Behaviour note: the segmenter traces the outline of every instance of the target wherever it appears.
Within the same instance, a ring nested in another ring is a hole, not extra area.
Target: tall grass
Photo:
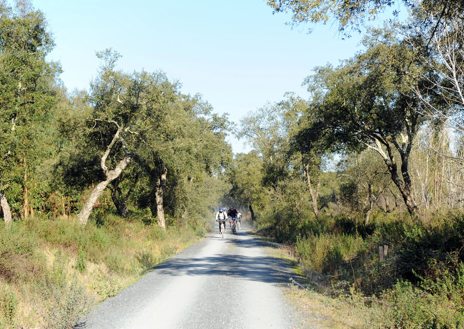
[[[464,215],[453,214],[429,216],[427,221],[411,218],[407,215],[378,215],[367,225],[359,218],[344,215],[332,217],[326,216],[319,220],[295,218],[288,212],[285,221],[287,227],[279,233],[282,218],[275,218],[278,212],[262,216],[261,231],[281,241],[287,241],[293,243],[296,255],[307,277],[320,281],[314,286],[321,287],[324,293],[339,298],[347,296],[349,304],[357,304],[359,309],[369,313],[366,327],[393,328],[460,328],[464,326]],[[378,251],[382,245],[388,245],[389,249],[388,257],[380,261]]]
[[[32,327],[49,328],[67,328],[75,322],[79,316],[91,309],[96,303],[116,294],[120,290],[133,282],[149,269],[198,239],[203,233],[186,226],[181,228],[169,228],[165,232],[155,224],[136,217],[125,221],[115,215],[104,214],[84,227],[77,224],[74,218],[53,220],[37,219],[14,223],[9,230],[0,223],[0,328]]]

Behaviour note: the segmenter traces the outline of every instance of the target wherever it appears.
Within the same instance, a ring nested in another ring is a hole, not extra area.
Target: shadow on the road
[[[279,247],[278,243],[273,243],[265,239],[253,238],[245,239],[235,238],[238,237],[249,235],[243,231],[236,233],[238,234],[226,240],[226,243],[231,244],[237,247],[246,248],[265,248],[263,247],[278,249]]]
[[[219,256],[199,258],[186,258],[172,259],[156,267],[157,273],[166,275],[179,276],[191,275],[192,276],[210,276],[221,275],[231,277],[239,277],[248,280],[279,284],[280,283],[288,283],[290,277],[294,276],[290,267],[284,260],[279,258],[266,256],[256,257],[251,257],[240,255],[219,254]]]

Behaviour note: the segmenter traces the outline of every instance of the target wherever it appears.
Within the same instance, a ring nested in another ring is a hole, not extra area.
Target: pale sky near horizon
[[[329,26],[317,25],[313,34],[306,34],[308,25],[292,29],[284,23],[291,17],[283,14],[272,14],[272,9],[266,5],[265,0],[172,0],[168,1],[152,0],[134,0],[130,2],[119,0],[83,0],[77,1],[33,0],[34,7],[43,11],[55,38],[56,47],[49,58],[61,61],[64,72],[61,76],[68,90],[88,88],[90,80],[95,77],[99,63],[94,52],[111,47],[123,55],[118,67],[128,72],[144,69],[148,71],[162,70],[172,79],[181,81],[183,93],[200,94],[214,107],[216,113],[229,113],[232,121],[239,123],[240,118],[270,102],[282,100],[285,92],[294,92],[304,98],[309,96],[301,85],[305,77],[312,73],[314,67],[330,63],[337,65],[340,60],[352,57],[359,48],[360,35],[354,33],[352,38],[343,41],[337,32],[337,25]],[[235,153],[248,151],[249,147],[234,138],[229,138]]]

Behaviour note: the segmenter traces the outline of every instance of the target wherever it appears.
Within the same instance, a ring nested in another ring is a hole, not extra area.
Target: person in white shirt
[[[216,221],[218,222],[219,226],[219,234],[221,234],[221,223],[225,224],[224,225],[224,232],[226,232],[225,226],[226,218],[227,220],[227,215],[225,211],[224,211],[222,207],[220,207],[219,210],[216,215]]]

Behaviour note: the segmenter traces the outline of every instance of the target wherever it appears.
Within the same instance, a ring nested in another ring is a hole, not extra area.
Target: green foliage
[[[113,297],[119,292],[122,287],[120,280],[104,273],[100,271],[97,276],[97,279],[92,287],[96,294],[103,300],[109,297]]]
[[[56,277],[51,278],[44,277],[37,285],[37,294],[40,298],[42,304],[40,308],[36,309],[39,315],[42,319],[44,328],[60,328],[65,329],[74,324],[80,316],[90,309],[93,305],[94,301],[86,292],[82,284],[75,279],[67,280],[66,276],[58,278]]]
[[[11,210],[18,215],[23,211],[22,217],[28,217],[31,206],[37,207],[39,202],[31,201],[31,195],[40,194],[46,186],[35,175],[36,168],[45,161],[54,151],[54,130],[52,126],[55,107],[58,102],[60,91],[55,82],[60,70],[59,63],[47,62],[46,57],[54,47],[54,43],[43,14],[39,11],[33,10],[28,1],[18,1],[15,8],[9,8],[4,1],[0,6],[1,15],[0,26],[0,138],[0,189],[5,191],[7,198],[11,199]]]
[[[18,301],[16,296],[14,292],[6,288],[2,288],[0,291],[0,328],[4,328],[4,326],[12,328],[14,327],[16,322],[15,320],[16,314],[18,310]]]
[[[75,267],[78,271],[83,272],[86,268],[86,255],[85,251],[83,247],[79,247],[78,254],[76,259],[76,263]]]
[[[27,278],[29,273],[41,273],[44,269],[44,263],[42,258],[36,252],[39,245],[39,240],[35,234],[28,234],[28,231],[22,227],[18,226],[14,226],[9,230],[4,227],[0,227],[0,274],[6,281],[14,281],[23,278]]]
[[[460,1],[447,0],[438,2],[430,0],[417,1],[409,0],[362,0],[348,3],[343,0],[323,0],[317,1],[295,0],[267,0],[267,4],[276,12],[292,13],[292,18],[289,23],[293,26],[305,23],[310,23],[315,24],[320,23],[324,24],[328,23],[331,19],[339,23],[338,30],[346,37],[350,37],[352,31],[361,32],[366,26],[366,24],[379,18],[380,14],[386,11],[391,7],[395,8],[391,15],[391,19],[398,18],[400,11],[400,5],[404,6],[403,12],[408,9],[409,13],[414,13],[420,24],[420,28],[425,29],[436,29],[442,19],[451,19],[464,11],[464,4]],[[310,27],[309,32],[313,31]]]
[[[375,313],[374,320],[386,328],[460,328],[464,322],[464,314],[462,311],[462,304],[463,300],[462,291],[455,295],[451,296],[446,291],[440,291],[433,294],[427,291],[414,286],[409,282],[399,281],[387,295],[385,301],[388,305],[382,315]],[[453,300],[456,296],[458,300]]]
[[[251,205],[259,209],[263,207],[267,203],[268,197],[266,189],[262,186],[263,176],[263,159],[255,152],[251,152],[247,154],[237,154],[230,169],[230,180],[232,185],[232,189],[229,194],[238,202],[245,205]]]

